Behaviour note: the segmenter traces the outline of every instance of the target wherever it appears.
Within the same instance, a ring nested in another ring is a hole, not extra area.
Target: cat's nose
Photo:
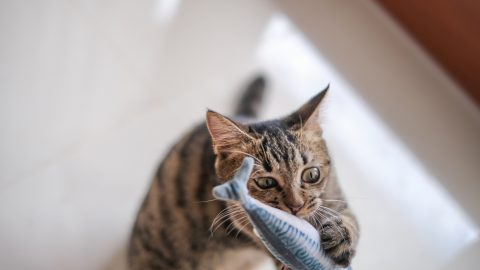
[[[305,203],[303,202],[298,202],[294,204],[286,204],[286,205],[290,210],[293,215],[295,215],[304,207]]]

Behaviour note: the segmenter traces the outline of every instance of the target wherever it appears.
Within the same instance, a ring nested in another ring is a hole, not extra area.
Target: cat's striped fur
[[[132,270],[147,269],[250,269],[266,251],[254,235],[242,210],[236,204],[213,200],[211,193],[213,187],[231,178],[247,154],[257,160],[252,178],[268,176],[273,177],[279,182],[277,187],[265,190],[260,188],[251,179],[248,184],[250,194],[255,198],[274,207],[287,211],[301,205],[297,215],[304,218],[318,228],[324,248],[329,256],[340,266],[348,266],[354,253],[358,237],[358,227],[355,219],[348,207],[338,185],[318,120],[318,108],[326,90],[309,101],[297,111],[285,118],[273,121],[254,123],[245,121],[246,117],[255,117],[265,84],[264,78],[258,78],[248,88],[237,111],[240,120],[234,121],[212,111],[207,112],[207,125],[201,124],[188,133],[173,146],[159,167],[146,197],[139,211],[132,233],[129,250],[129,263]],[[300,183],[299,176],[306,166],[320,167],[321,179],[317,184]]]

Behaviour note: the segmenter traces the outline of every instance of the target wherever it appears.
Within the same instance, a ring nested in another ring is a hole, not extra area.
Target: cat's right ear
[[[284,123],[291,129],[296,130],[300,129],[309,130],[318,130],[320,126],[319,122],[320,114],[320,110],[321,104],[327,93],[329,88],[328,84],[327,87],[319,93],[313,97],[306,103],[296,111],[283,119]]]
[[[206,122],[210,135],[211,135],[214,151],[217,154],[223,151],[227,151],[236,149],[243,144],[254,139],[251,135],[248,134],[248,127],[236,122],[214,111],[208,110],[206,116]]]

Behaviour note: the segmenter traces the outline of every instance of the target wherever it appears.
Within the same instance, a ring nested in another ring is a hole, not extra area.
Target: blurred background
[[[258,72],[266,74],[270,84],[262,119],[286,115],[330,83],[331,89],[323,114],[326,135],[343,186],[360,221],[362,234],[353,269],[477,269],[480,255],[478,232],[480,221],[480,75],[480,6],[477,1],[461,0],[456,1],[368,0],[355,1],[191,0],[10,0],[0,0],[0,269],[125,269],[124,260],[125,245],[137,210],[157,165],[170,145],[193,124],[202,121],[207,107],[228,115],[242,87]]]

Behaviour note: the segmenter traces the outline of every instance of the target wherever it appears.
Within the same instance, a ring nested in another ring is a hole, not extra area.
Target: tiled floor
[[[0,269],[123,269],[123,252],[136,209],[154,170],[162,155],[181,133],[196,122],[201,121],[207,107],[228,113],[241,85],[259,68],[257,49],[270,19],[280,10],[274,2],[249,0],[237,1],[112,0],[93,1],[28,0],[0,2],[0,126]],[[344,185],[360,217],[364,235],[354,267],[358,269],[380,269],[386,265],[391,269],[435,269],[439,267],[421,245],[411,247],[408,237],[417,233],[394,209],[373,184],[355,180],[354,170],[345,169],[345,164],[350,164],[345,153],[338,153],[338,158],[343,167]],[[303,99],[283,85],[271,91],[265,110],[267,116],[277,116],[292,111]],[[408,248],[405,254],[417,254],[403,265],[400,252]],[[394,241],[381,241],[391,236]]]

